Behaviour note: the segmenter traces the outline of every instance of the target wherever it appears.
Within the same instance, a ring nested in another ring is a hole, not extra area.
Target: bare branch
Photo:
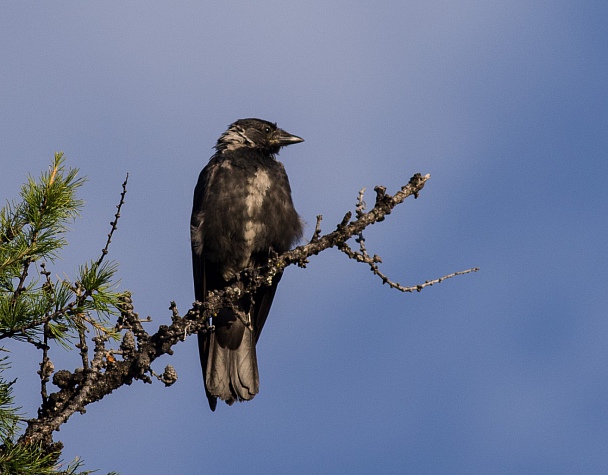
[[[416,174],[410,180],[408,184],[404,186],[393,196],[386,194],[384,187],[376,187],[377,196],[374,208],[366,213],[361,209],[357,211],[357,220],[350,221],[352,214],[347,213],[342,221],[338,226],[336,230],[321,237],[317,240],[296,248],[283,254],[272,264],[283,268],[291,264],[299,264],[308,257],[315,255],[327,248],[336,247],[355,235],[359,235],[366,227],[382,220],[391,212],[394,207],[401,203],[409,196],[414,195],[416,198],[431,175]]]
[[[97,262],[98,267],[101,264],[104,258],[108,253],[108,249],[112,239],[113,235],[117,228],[118,221],[121,216],[120,213],[121,209],[124,204],[127,191],[127,185],[129,177],[128,172],[122,186],[122,190],[119,203],[116,207],[117,211],[114,217],[114,221],[110,221],[111,229],[107,237],[106,243]]]
[[[318,216],[314,233],[310,242],[278,256],[271,256],[267,266],[257,269],[247,269],[240,274],[235,282],[220,291],[211,292],[204,303],[196,302],[184,316],[180,316],[175,302],[171,302],[171,325],[161,325],[152,336],[143,328],[142,321],[134,310],[130,295],[125,292],[120,308],[121,314],[115,330],[125,332],[119,351],[104,348],[109,336],[101,334],[95,337],[94,357],[89,367],[78,368],[73,373],[65,370],[59,371],[53,376],[53,383],[60,389],[49,396],[39,411],[38,418],[29,420],[22,441],[51,443],[53,434],[74,412],[84,412],[87,405],[101,399],[123,385],[129,385],[135,380],[151,383],[151,377],[157,377],[168,386],[178,378],[173,368],[168,366],[162,376],[158,376],[151,368],[152,363],[162,355],[173,353],[173,346],[193,334],[210,331],[209,319],[222,308],[233,307],[239,298],[272,281],[272,277],[289,265],[305,266],[310,256],[315,255],[328,248],[337,247],[351,258],[369,265],[373,272],[392,287],[405,292],[416,291],[455,276],[477,271],[476,268],[451,274],[411,287],[404,287],[389,280],[376,266],[382,260],[377,256],[370,256],[365,249],[362,232],[368,226],[382,220],[410,195],[416,198],[430,176],[417,174],[393,196],[388,195],[384,187],[375,187],[376,199],[374,207],[366,213],[362,189],[357,200],[356,219],[352,221],[352,213],[348,212],[334,231],[322,236],[320,225],[322,217]],[[356,235],[361,251],[353,251],[345,242]],[[126,183],[126,179],[123,187],[122,204]],[[115,220],[108,242],[115,227]]]

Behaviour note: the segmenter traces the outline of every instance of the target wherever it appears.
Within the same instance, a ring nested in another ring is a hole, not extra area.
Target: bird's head
[[[226,150],[235,150],[243,147],[256,149],[273,154],[278,153],[281,147],[292,144],[302,142],[304,139],[288,133],[282,129],[278,128],[276,124],[261,119],[250,118],[246,119],[240,119],[230,125],[228,129],[222,135],[219,139],[215,147],[218,152],[222,152]]]

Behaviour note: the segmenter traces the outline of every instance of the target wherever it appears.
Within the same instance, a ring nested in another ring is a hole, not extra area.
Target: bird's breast
[[[282,165],[273,160],[268,163],[254,163],[253,159],[246,161],[238,159],[243,157],[235,157],[215,165],[214,173],[210,173],[203,212],[204,229],[201,233],[205,242],[203,246],[206,257],[211,261],[221,264],[221,273],[227,281],[243,269],[252,265],[261,265],[259,259],[273,249],[277,252],[284,252],[301,234],[301,223],[291,201],[289,184]]]
[[[246,248],[245,254],[249,257],[261,244],[260,239],[266,235],[266,223],[264,218],[263,207],[265,199],[271,187],[271,181],[268,172],[259,168],[252,176],[248,177],[245,201],[245,219],[243,229],[243,236]]]
[[[247,186],[245,202],[247,216],[251,218],[261,211],[264,200],[271,186],[271,182],[268,173],[264,170],[258,169],[255,174],[247,179]]]

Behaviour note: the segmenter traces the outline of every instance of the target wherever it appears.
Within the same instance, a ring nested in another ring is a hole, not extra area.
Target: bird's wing
[[[214,288],[212,283],[208,281],[206,270],[205,260],[203,254],[204,235],[203,231],[204,217],[204,206],[209,182],[213,173],[211,167],[205,167],[199,176],[194,195],[190,226],[193,276],[195,291],[195,297],[197,301],[204,302],[208,291]],[[209,354],[209,334],[200,332],[198,335],[199,351],[199,355],[203,372],[203,378],[206,379],[206,364]],[[205,390],[211,409],[214,410],[217,404],[217,398],[210,394],[205,384]]]

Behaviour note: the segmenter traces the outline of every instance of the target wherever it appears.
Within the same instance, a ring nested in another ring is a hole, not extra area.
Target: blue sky
[[[137,311],[158,324],[169,322],[171,299],[185,312],[193,301],[188,230],[192,190],[218,136],[234,119],[260,116],[307,140],[281,153],[291,180],[295,204],[312,234],[316,215],[322,214],[327,232],[354,206],[359,188],[383,185],[392,193],[417,172],[433,175],[418,200],[409,200],[366,234],[368,249],[384,258],[383,272],[407,286],[477,265],[482,270],[409,295],[389,290],[364,267],[331,250],[311,259],[308,269],[288,268],[258,347],[262,392],[251,402],[209,411],[204,396],[195,339],[189,339],[155,367],[159,373],[170,362],[180,375],[174,387],[138,384],[122,388],[65,425],[56,437],[65,443],[64,458],[83,457],[88,467],[132,473],[478,473],[605,473],[608,469],[608,331],[606,282],[608,219],[605,180],[608,173],[608,3],[591,1],[339,2],[167,2],[14,3],[5,5],[0,20],[0,200],[14,198],[27,173],[38,175],[59,150],[90,179],[81,192],[87,206],[68,237],[70,246],[51,269],[56,275],[73,274],[78,264],[99,255],[126,172],[130,173],[129,192],[110,256],[120,263],[121,288],[132,290]],[[32,416],[38,403],[37,355],[29,349],[13,347],[17,396]],[[57,349],[55,367],[77,365],[77,355]]]

